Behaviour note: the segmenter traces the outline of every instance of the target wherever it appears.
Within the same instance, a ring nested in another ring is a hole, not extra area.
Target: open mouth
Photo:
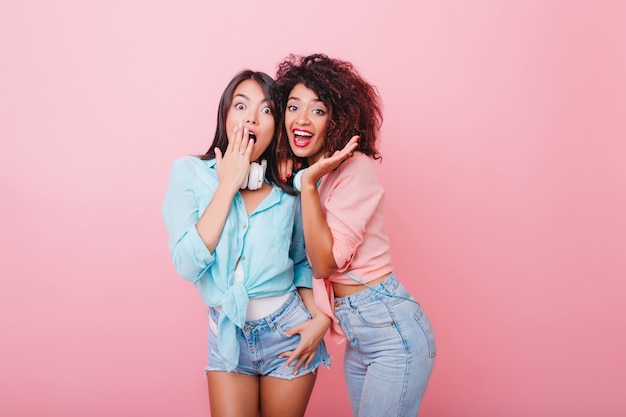
[[[294,130],[293,132],[293,136],[294,144],[299,147],[303,147],[309,144],[312,138],[312,133],[306,131],[300,130]]]
[[[249,134],[249,139],[255,140],[253,141],[256,142],[257,138],[256,139],[256,135],[255,133],[250,131]]]

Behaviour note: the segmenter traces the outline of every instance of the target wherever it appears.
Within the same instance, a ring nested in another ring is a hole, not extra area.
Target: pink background
[[[181,155],[204,152],[212,139],[218,97],[231,75],[247,66],[274,74],[276,65],[287,53],[323,52],[352,61],[379,89],[385,104],[381,177],[387,190],[389,223],[396,272],[421,302],[433,321],[438,339],[438,358],[420,417],[624,416],[626,241],[626,3],[621,1],[336,1],[217,2],[194,0],[0,1],[0,91],[1,293],[0,415],[7,416],[208,416],[208,402],[202,370],[206,356],[206,315],[197,290],[175,274],[168,255],[160,209],[170,162]],[[334,368],[321,370],[307,416],[346,416],[349,409],[341,371],[342,347],[331,345]]]

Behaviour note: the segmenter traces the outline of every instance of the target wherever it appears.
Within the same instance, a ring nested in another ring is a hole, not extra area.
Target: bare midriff
[[[367,285],[361,284],[349,285],[336,282],[333,282],[333,289],[335,297],[344,297],[355,294],[366,289],[379,283],[383,281],[391,275],[391,272],[367,283]]]

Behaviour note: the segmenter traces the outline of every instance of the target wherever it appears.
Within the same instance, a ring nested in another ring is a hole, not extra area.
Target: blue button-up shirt
[[[188,156],[176,160],[171,167],[168,187],[162,208],[162,213],[169,235],[168,245],[175,268],[179,275],[193,283],[199,290],[206,306],[222,306],[218,328],[218,345],[230,371],[238,365],[239,347],[236,338],[236,327],[243,327],[249,298],[276,296],[283,295],[297,287],[312,287],[312,272],[306,257],[299,197],[287,194],[276,186],[250,216],[240,193],[235,195],[220,238],[213,252],[209,251],[197,232],[195,225],[211,200],[219,182],[214,160],[202,160],[198,157]],[[233,283],[233,275],[238,259],[245,273],[243,282]]]

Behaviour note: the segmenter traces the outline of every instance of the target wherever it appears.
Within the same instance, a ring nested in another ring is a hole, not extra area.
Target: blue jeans
[[[347,342],[344,359],[344,373],[354,417],[405,417],[416,416],[433,368],[436,352],[434,332],[428,319],[418,303],[414,300],[393,274],[379,284],[350,296],[335,298],[335,313],[347,337]]]
[[[293,290],[287,301],[277,310],[268,316],[254,321],[247,321],[242,329],[237,328],[237,336],[240,348],[239,364],[234,372],[247,375],[270,376],[289,380],[314,371],[322,364],[330,367],[330,359],[323,340],[318,347],[314,359],[306,370],[303,365],[294,376],[294,370],[298,360],[293,362],[285,370],[284,365],[288,358],[279,358],[278,354],[296,349],[300,339],[300,335],[286,336],[285,331],[311,318],[310,314],[296,290]],[[216,325],[219,321],[219,312],[214,308],[209,308],[210,327],[208,344],[209,350],[209,362],[204,371],[225,371],[225,364],[218,347]]]

